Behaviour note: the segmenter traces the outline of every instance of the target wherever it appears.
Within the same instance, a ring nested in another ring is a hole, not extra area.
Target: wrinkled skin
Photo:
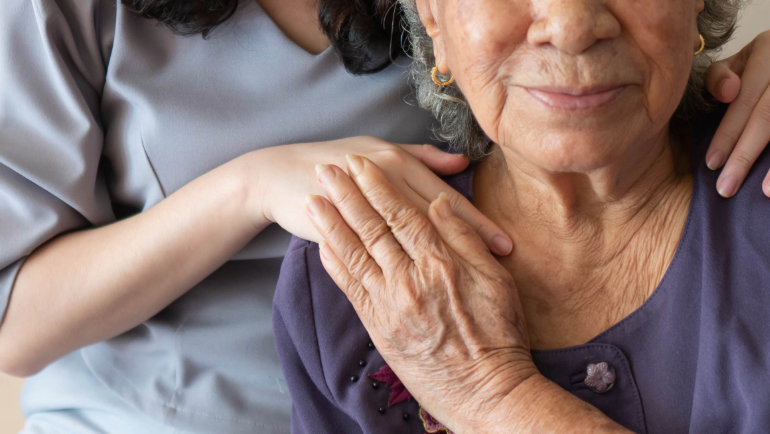
[[[699,43],[696,19],[704,4],[697,0],[604,1],[599,0],[417,0],[422,20],[433,42],[440,73],[453,73],[483,129],[500,147],[517,188],[533,200],[540,200],[553,228],[572,228],[573,218],[588,215],[583,224],[636,218],[645,204],[636,207],[646,188],[658,189],[663,181],[673,186],[668,190],[688,193],[687,184],[673,175],[671,160],[669,120],[678,105],[688,79],[692,56]],[[447,208],[443,196],[432,203],[426,219],[406,201],[369,159],[352,156],[348,161],[349,176],[337,166],[318,166],[318,177],[328,198],[309,196],[307,213],[325,241],[321,246],[322,261],[327,271],[348,297],[381,353],[411,392],[430,413],[456,433],[513,432],[619,432],[623,429],[594,409],[541,377],[532,363],[521,301],[513,278],[485,248],[473,231]],[[611,93],[600,105],[585,94]],[[620,211],[611,208],[624,198]]]
[[[368,159],[352,156],[350,165],[356,184],[340,167],[323,165],[318,168],[320,180],[333,205],[320,196],[309,196],[308,210],[311,219],[327,242],[321,243],[321,258],[330,275],[350,299],[378,349],[386,360],[404,360],[405,364],[395,364],[394,370],[419,402],[433,413],[433,396],[439,396],[454,409],[462,408],[469,417],[507,394],[509,390],[536,373],[530,354],[521,307],[512,277],[494,258],[473,229],[452,213],[448,198],[444,195],[430,207],[427,219],[386,181],[384,173]],[[355,232],[346,225],[345,221],[359,222]],[[450,420],[448,413],[438,412],[439,420]],[[467,398],[489,396],[489,400]]]

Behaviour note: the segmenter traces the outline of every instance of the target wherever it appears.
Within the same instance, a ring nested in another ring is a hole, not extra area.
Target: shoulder
[[[705,153],[724,114],[724,106],[713,114],[706,117],[695,126],[696,142],[693,152],[694,184],[692,211],[694,215],[702,214],[704,219],[708,224],[703,228],[711,231],[712,238],[721,240],[727,246],[744,251],[752,245],[759,243],[757,253],[770,254],[770,199],[762,193],[763,180],[770,169],[770,144],[768,144],[752,167],[739,191],[734,197],[727,199],[721,197],[715,189],[721,170],[711,171],[705,164]]]
[[[712,171],[706,167],[703,156],[713,136],[713,132],[721,119],[721,115],[711,122],[705,135],[696,145],[694,156],[694,188],[688,227],[693,233],[693,246],[698,248],[705,274],[721,281],[722,290],[730,289],[730,298],[740,294],[747,298],[758,297],[766,303],[765,308],[770,309],[770,291],[766,291],[767,283],[770,279],[770,216],[770,199],[762,193],[762,183],[770,168],[770,149],[766,148],[751,169],[743,185],[734,197],[726,199],[717,194],[716,184],[721,171]]]
[[[283,262],[274,300],[274,326],[277,350],[292,398],[295,420],[296,432],[387,433],[391,432],[424,433],[417,417],[418,407],[415,401],[403,402],[389,406],[390,390],[386,384],[375,382],[369,378],[385,365],[385,361],[371,343],[369,336],[351,304],[322,266],[317,244],[294,237]],[[412,420],[406,424],[404,414],[409,413]]]

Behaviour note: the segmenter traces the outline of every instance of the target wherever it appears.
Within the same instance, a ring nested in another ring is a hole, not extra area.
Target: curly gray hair
[[[406,28],[408,32],[413,59],[410,72],[418,104],[433,113],[440,125],[436,132],[439,139],[446,141],[453,147],[471,158],[478,159],[485,154],[487,146],[487,138],[476,121],[471,110],[458,86],[454,84],[442,87],[435,85],[431,78],[431,71],[435,63],[432,40],[428,35],[419,18],[415,0],[398,0],[402,9]],[[713,56],[731,37],[735,29],[739,10],[744,0],[705,0],[705,7],[698,17],[698,27],[705,41],[705,53],[695,57],[690,78],[686,92],[675,114],[676,118],[687,119],[709,109],[710,105],[703,96],[706,71],[713,61]]]

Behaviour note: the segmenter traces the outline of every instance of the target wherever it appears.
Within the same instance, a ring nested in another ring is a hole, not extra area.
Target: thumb
[[[469,161],[467,157],[460,155],[447,153],[434,146],[425,144],[426,145],[401,145],[401,147],[415,157],[433,172],[441,176],[456,174],[467,168]]]
[[[709,67],[706,76],[706,86],[709,92],[719,101],[725,103],[730,103],[734,101],[739,93],[741,82],[740,77],[731,68],[731,63],[737,55],[732,56],[732,57],[716,62]],[[740,70],[742,73],[743,66]]]
[[[712,64],[706,75],[706,86],[710,93],[720,101],[724,103],[731,103],[736,99],[739,93],[741,85],[741,77],[752,54],[756,39],[755,39],[734,55]]]

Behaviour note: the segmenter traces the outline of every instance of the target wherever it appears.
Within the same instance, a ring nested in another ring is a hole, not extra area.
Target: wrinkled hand
[[[452,207],[456,213],[471,225],[491,250],[500,255],[507,255],[511,251],[512,243],[509,237],[462,196],[450,188],[437,176],[458,173],[467,167],[468,159],[463,156],[448,154],[431,145],[398,145],[373,137],[354,137],[335,141],[287,145],[258,150],[245,156],[245,172],[257,172],[260,180],[249,184],[261,186],[252,196],[261,199],[251,201],[262,204],[255,220],[278,223],[289,232],[302,238],[317,242],[322,238],[305,215],[305,197],[308,192],[323,193],[312,173],[316,163],[345,164],[344,156],[351,152],[366,156],[382,167],[388,179],[403,196],[424,215],[429,205],[443,190],[450,193]]]
[[[521,383],[537,373],[530,355],[525,322],[513,278],[495,259],[472,227],[454,214],[446,196],[442,195],[429,206],[427,218],[388,181],[384,172],[366,158],[350,155],[348,162],[350,177],[339,167],[323,165],[317,166],[318,178],[329,199],[308,195],[308,214],[325,241],[320,244],[323,266],[350,300],[381,354],[422,406],[455,432],[477,432],[469,423],[492,411],[498,402]]]
[[[731,197],[737,192],[749,171],[770,140],[770,31],[766,31],[758,36],[748,45],[735,55],[713,64],[707,74],[706,84],[711,94],[721,101],[730,105],[713,139],[706,156],[707,166],[713,170],[724,167],[717,183],[717,189],[722,196]],[[770,171],[763,182],[763,192],[770,198]]]

